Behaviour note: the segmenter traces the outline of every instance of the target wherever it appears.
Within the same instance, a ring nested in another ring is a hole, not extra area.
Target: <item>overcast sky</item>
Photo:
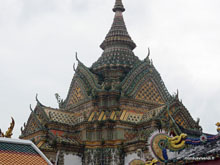
[[[36,106],[35,96],[38,92],[38,98],[43,104],[53,107],[58,107],[54,94],[58,92],[62,98],[66,97],[74,72],[72,68],[74,61],[76,64],[75,53],[77,50],[79,59],[89,68],[100,56],[102,52],[99,46],[110,28],[114,15],[112,11],[114,0],[0,0],[0,102],[1,106],[0,111],[0,127],[5,133],[11,121],[10,116],[14,117],[16,124],[13,137],[16,138],[20,135],[20,127],[27,121],[30,114],[29,105]],[[195,120],[199,116],[204,132],[216,134],[216,128],[215,123],[220,121],[220,78],[219,74],[220,68],[219,61],[220,63],[220,0],[214,0],[123,0],[125,8],[124,17],[129,34],[137,45],[137,47],[134,51],[136,55],[141,59],[145,58],[147,54],[147,47],[151,48],[151,56],[155,66],[161,75],[168,90],[172,94],[178,89],[180,98]]]

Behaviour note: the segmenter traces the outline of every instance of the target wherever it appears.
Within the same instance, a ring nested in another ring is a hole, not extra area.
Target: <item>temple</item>
[[[74,73],[66,99],[62,100],[57,93],[56,95],[59,105],[58,109],[43,105],[36,96],[37,104],[31,112],[27,122],[21,129],[21,139],[27,139],[32,140],[43,153],[53,162],[57,161],[60,165],[69,163],[87,165],[113,165],[134,164],[140,162],[150,161],[154,158],[162,162],[166,159],[163,150],[158,148],[164,145],[161,140],[161,146],[151,147],[153,143],[158,142],[165,137],[159,136],[153,136],[157,133],[162,133],[172,137],[186,133],[189,138],[198,138],[203,134],[199,121],[195,121],[186,108],[178,98],[178,92],[172,96],[168,91],[160,75],[149,56],[150,51],[144,60],[140,60],[133,52],[136,46],[128,32],[123,17],[124,7],[121,0],[116,0],[114,7],[113,6],[114,17],[112,25],[104,40],[100,46],[103,52],[100,58],[93,63],[91,67],[86,66],[76,57],[78,64],[76,68],[74,66]]]

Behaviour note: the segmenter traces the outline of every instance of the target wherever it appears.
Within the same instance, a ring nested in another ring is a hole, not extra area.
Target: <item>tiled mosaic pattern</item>
[[[146,101],[155,102],[161,104],[163,103],[163,101],[158,91],[154,85],[151,81],[149,81],[145,83],[138,92],[136,96],[136,99]]]
[[[81,89],[77,83],[76,83],[72,86],[74,86],[74,90],[73,88],[72,93],[70,98],[70,102],[71,104],[75,104],[81,100],[85,98],[84,97]]]

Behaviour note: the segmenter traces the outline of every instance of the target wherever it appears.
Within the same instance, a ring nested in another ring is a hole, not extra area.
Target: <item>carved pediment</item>
[[[151,102],[161,104],[165,103],[164,102],[164,101],[156,86],[153,82],[154,81],[149,80],[147,81],[145,81],[142,85],[137,92],[135,96],[135,99],[142,100],[142,101]]]
[[[123,93],[126,95],[124,96],[130,96],[143,101],[149,101],[149,102],[162,104],[170,100],[171,96],[166,88],[160,75],[152,64],[148,64],[147,62],[141,62],[131,70],[127,75],[121,84]]]
[[[77,81],[73,86],[73,87],[70,98],[69,102],[72,104],[74,104],[85,98],[84,93],[83,95],[82,88],[78,85]]]
[[[29,117],[27,124],[28,125],[24,124],[24,130],[22,131],[22,135],[25,136],[32,134],[38,131],[43,130],[43,127],[40,122],[37,118],[35,114],[34,113],[33,111]]]
[[[74,81],[71,86],[72,86],[69,92],[67,99],[67,104],[68,108],[70,106],[72,106],[87,98],[88,97],[84,87],[83,86],[80,80],[79,81],[78,79]]]
[[[178,130],[180,127],[188,130],[195,130],[199,131],[200,127],[194,120],[191,115],[190,115],[188,111],[184,106],[180,104],[177,104],[170,107],[169,106],[169,110],[165,109],[164,109],[163,113],[160,114],[160,118],[166,128],[170,129],[172,127],[179,127]],[[175,124],[174,122],[175,120]]]

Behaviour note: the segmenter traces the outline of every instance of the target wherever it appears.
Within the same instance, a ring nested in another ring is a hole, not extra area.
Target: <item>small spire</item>
[[[113,9],[114,12],[119,11],[124,12],[125,10],[125,9],[123,5],[122,0],[116,0],[115,5]]]
[[[105,48],[116,44],[117,45],[121,45],[128,46],[132,51],[136,46],[136,45],[131,38],[128,33],[127,30],[123,17],[122,12],[125,10],[123,4],[122,5],[122,0],[116,0],[115,3],[115,7],[114,5],[113,11],[115,12],[115,16],[113,22],[113,23],[108,33],[105,38],[105,39],[100,46],[104,51],[105,49]]]

